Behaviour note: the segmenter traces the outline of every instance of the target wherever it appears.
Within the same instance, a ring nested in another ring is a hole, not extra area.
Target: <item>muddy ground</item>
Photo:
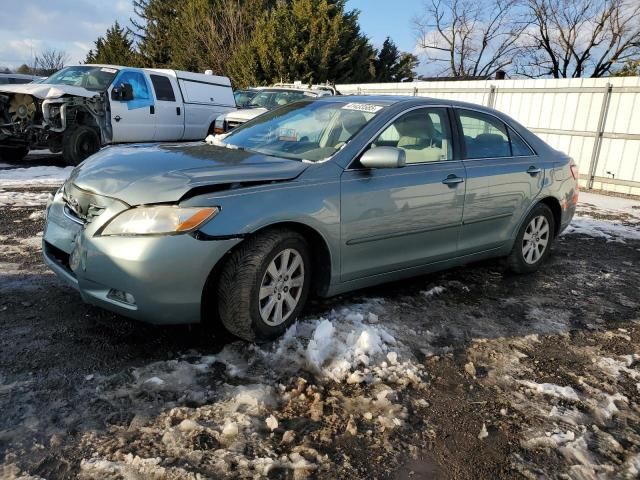
[[[254,348],[199,327],[159,328],[147,326],[83,304],[77,294],[50,274],[40,261],[41,207],[0,207],[0,478],[403,478],[580,478],[639,478],[640,466],[640,240],[613,241],[581,235],[560,236],[547,263],[535,274],[520,277],[507,273],[499,261],[486,262],[311,303],[299,328],[297,337]],[[333,327],[333,339],[352,346],[349,331],[379,340],[382,356],[370,350],[365,362],[310,368],[310,343],[323,341],[319,330]],[[38,194],[51,188],[29,189]]]

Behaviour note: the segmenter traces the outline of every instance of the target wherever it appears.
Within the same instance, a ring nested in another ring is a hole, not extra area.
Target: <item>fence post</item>
[[[602,104],[593,148],[589,169],[589,176],[587,185],[587,189],[592,189],[599,159],[604,131],[610,102],[613,85],[611,83],[607,83],[607,85]]]
[[[487,101],[487,106],[491,108],[494,108],[495,102],[496,86],[491,84],[489,94]]]

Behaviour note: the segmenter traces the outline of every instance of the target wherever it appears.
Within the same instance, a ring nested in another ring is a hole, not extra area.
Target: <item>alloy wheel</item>
[[[298,304],[303,290],[305,272],[303,258],[297,250],[288,247],[274,257],[270,263],[263,277],[259,292],[259,308],[262,319],[267,325],[274,326],[280,325],[290,317]]]
[[[531,265],[537,263],[543,255],[549,243],[550,227],[546,216],[540,215],[533,218],[527,226],[523,237],[522,254],[525,262]]]

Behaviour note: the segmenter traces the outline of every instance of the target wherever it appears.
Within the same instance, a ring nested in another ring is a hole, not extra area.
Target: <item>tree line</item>
[[[413,81],[419,60],[413,53],[401,52],[389,37],[378,51],[360,29],[357,10],[347,10],[346,0],[149,0],[132,0],[135,15],[129,28],[116,23],[97,39],[84,62],[202,71],[210,69],[216,74],[229,76],[236,87],[300,80],[309,83],[355,83]],[[424,0],[422,11],[415,15],[412,23],[418,46],[423,52],[431,75],[461,78],[491,78],[500,70],[513,77],[540,77],[571,78],[616,75],[640,75],[640,0]],[[61,68],[69,58],[63,51],[46,49],[35,57],[33,65],[20,67],[19,72],[47,75]]]
[[[132,26],[126,29],[116,22],[103,36],[99,37],[85,59],[85,63],[104,63],[197,71],[212,70],[215,74],[229,76],[236,87],[300,80],[306,83],[395,82],[414,80],[418,59],[413,53],[401,52],[389,37],[378,52],[359,28],[358,11],[346,9],[346,0],[185,0],[178,2],[171,0],[133,0],[133,6],[136,17],[131,20]]]

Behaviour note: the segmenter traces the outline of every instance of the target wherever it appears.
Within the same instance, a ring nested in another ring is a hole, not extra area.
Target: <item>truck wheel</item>
[[[311,264],[308,244],[304,237],[294,231],[283,229],[274,229],[257,235],[245,241],[227,259],[218,282],[218,307],[221,321],[229,332],[242,339],[249,341],[269,341],[281,336],[294,321],[306,303],[311,283]]]
[[[510,254],[507,261],[510,270],[516,273],[527,273],[536,271],[548,255],[555,235],[555,226],[553,213],[547,205],[543,204],[538,204],[529,214],[521,226]]]
[[[28,147],[0,147],[0,158],[6,161],[13,162],[18,162],[22,160],[27,155],[29,151]]]
[[[65,132],[62,147],[63,157],[66,163],[73,166],[77,165],[96,152],[100,149],[100,139],[95,129],[85,125],[80,125],[69,132]]]

